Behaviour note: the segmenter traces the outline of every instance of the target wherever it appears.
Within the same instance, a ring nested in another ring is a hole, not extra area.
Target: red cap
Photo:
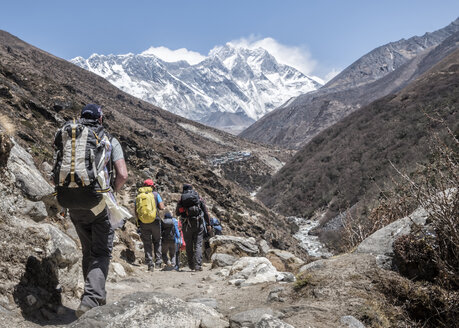
[[[146,179],[143,183],[144,186],[149,186],[153,187],[155,186],[153,180],[149,179]]]

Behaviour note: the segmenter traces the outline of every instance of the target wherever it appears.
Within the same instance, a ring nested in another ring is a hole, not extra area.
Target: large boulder
[[[229,272],[229,283],[238,286],[248,286],[261,283],[281,281],[291,281],[292,276],[287,273],[278,272],[268,259],[263,257],[243,257],[234,263]]]
[[[255,256],[259,255],[259,249],[255,239],[253,237],[247,238],[225,235],[220,235],[218,236],[212,237],[209,241],[213,253],[220,253],[227,254],[239,257],[248,256]]]
[[[229,323],[223,319],[223,316],[213,309],[201,303],[191,302],[186,302],[180,299],[166,294],[146,292],[139,292],[139,293],[127,295],[120,300],[114,303],[92,309],[84,314],[80,319],[69,326],[73,328],[108,327],[115,328],[134,327],[141,328],[158,327],[217,328],[229,327]]]
[[[270,249],[265,256],[268,258],[277,270],[280,271],[296,272],[305,262],[291,253],[287,251],[275,249]]]
[[[11,150],[7,165],[9,171],[14,175],[16,186],[22,190],[26,194],[28,198],[35,201],[39,201],[46,196],[53,193],[53,189],[49,183],[44,179],[40,172],[36,167],[31,155],[19,145],[15,144]]]
[[[395,240],[402,236],[411,233],[413,225],[425,225],[427,217],[427,213],[425,209],[419,208],[408,216],[393,222],[374,233],[361,242],[359,246],[356,248],[355,253],[375,254],[379,266],[385,269],[392,269],[393,265],[392,260],[394,256],[393,244]]]

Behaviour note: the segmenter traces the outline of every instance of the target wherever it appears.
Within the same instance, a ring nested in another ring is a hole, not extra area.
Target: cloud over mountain
[[[259,39],[254,36],[249,36],[251,37],[238,39],[228,42],[233,46],[251,49],[262,48],[266,50],[275,57],[278,62],[295,68],[307,75],[309,75],[313,72],[317,65],[317,61],[313,59],[311,54],[307,48],[303,46],[291,46],[283,44],[270,37]]]
[[[140,54],[143,55],[147,55],[151,54],[167,62],[175,62],[183,60],[187,61],[190,65],[194,65],[199,63],[205,59],[206,57],[197,52],[189,50],[185,48],[176,49],[175,51],[163,46],[158,47],[151,47]]]

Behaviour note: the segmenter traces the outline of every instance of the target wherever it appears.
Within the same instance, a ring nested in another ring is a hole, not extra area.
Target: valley
[[[0,31],[0,327],[231,327],[312,327],[316,328],[409,327],[452,327],[458,318],[458,233],[459,39],[458,20],[438,31],[381,46],[360,58],[323,87],[297,70],[279,63],[264,49],[251,50],[228,45],[214,49],[200,64],[168,63],[149,53],[75,58],[71,63],[37,48],[4,31]],[[143,180],[152,179],[165,204],[165,210],[174,213],[184,183],[192,184],[205,201],[211,217],[220,218],[224,234],[210,238],[203,271],[194,271],[182,264],[179,273],[166,266],[147,272],[142,242],[133,219],[116,232],[107,284],[108,304],[91,309],[78,319],[74,314],[83,290],[80,241],[70,218],[58,205],[49,180],[53,162],[53,135],[63,123],[79,116],[82,107],[89,102],[102,105],[104,127],[121,142],[129,172],[127,183],[116,196],[119,203],[134,213],[134,200]],[[234,134],[249,125],[238,137]]]

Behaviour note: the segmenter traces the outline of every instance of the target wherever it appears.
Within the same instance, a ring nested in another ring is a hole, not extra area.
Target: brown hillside
[[[400,169],[411,170],[415,164],[427,160],[433,134],[443,137],[447,134],[444,121],[457,136],[459,132],[459,116],[458,112],[459,94],[459,51],[455,51],[433,68],[397,94],[385,97],[353,113],[314,138],[260,190],[258,196],[267,206],[284,214],[308,217],[312,216],[316,211],[325,212],[325,221],[336,216],[340,212],[356,204],[369,205],[376,199],[380,191],[395,173],[391,166],[390,161]],[[435,121],[427,116],[436,117]]]

